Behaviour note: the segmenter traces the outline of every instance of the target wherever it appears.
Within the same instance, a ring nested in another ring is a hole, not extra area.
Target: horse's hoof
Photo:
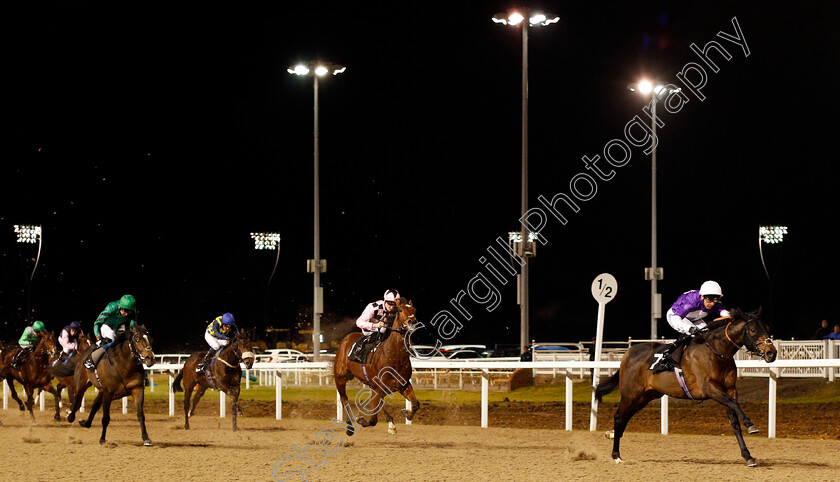
[[[751,457],[748,461],[747,459],[747,466],[750,467],[755,467],[758,465],[756,459],[752,458]]]
[[[613,459],[615,464],[620,464],[624,462],[620,457],[616,457]]]
[[[759,433],[759,429],[754,425],[749,425],[751,426],[747,427],[747,430],[749,434],[755,434]]]
[[[75,418],[74,414],[68,414],[67,418],[67,422],[70,423],[74,422]]]
[[[101,444],[99,445],[104,445],[106,442],[107,441],[103,438],[104,439],[100,439],[99,443]]]
[[[611,440],[614,439],[614,430],[609,430],[611,431],[606,431],[604,435],[605,437],[606,438]]]
[[[54,416],[54,420],[57,421],[61,421],[61,416],[57,414],[55,415]]]
[[[388,425],[388,433],[392,435],[395,435],[396,433],[396,427],[394,423],[393,422],[389,422]]]
[[[149,439],[145,439],[143,443],[143,445],[148,447],[153,445],[152,441]]]
[[[85,421],[84,420],[80,420],[79,423],[79,425],[85,428],[90,428],[91,425]]]

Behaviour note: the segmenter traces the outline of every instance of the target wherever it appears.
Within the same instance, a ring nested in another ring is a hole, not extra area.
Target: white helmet
[[[717,282],[709,280],[705,282],[701,285],[700,292],[700,296],[714,296],[721,297],[723,296],[722,291],[720,286]]]
[[[395,301],[398,297],[399,299],[400,295],[398,291],[393,289],[389,289],[384,293],[383,298],[384,301]]]

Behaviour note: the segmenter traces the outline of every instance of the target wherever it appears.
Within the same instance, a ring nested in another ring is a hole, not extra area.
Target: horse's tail
[[[610,393],[616,389],[619,385],[620,370],[617,370],[613,375],[603,382],[599,383],[595,390],[595,397],[598,402],[601,402],[603,396]]]
[[[175,392],[183,392],[183,388],[181,386],[181,381],[183,377],[183,370],[181,370],[177,375],[174,380],[172,386],[172,391]]]

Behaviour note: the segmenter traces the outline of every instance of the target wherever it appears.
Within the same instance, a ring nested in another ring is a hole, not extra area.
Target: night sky
[[[26,323],[26,290],[37,248],[15,242],[13,224],[43,224],[43,249],[30,291],[32,316],[56,330],[75,319],[88,331],[101,309],[127,292],[134,295],[159,352],[202,347],[205,321],[230,310],[241,327],[305,328],[311,321],[312,279],[305,262],[312,257],[313,78],[289,75],[285,69],[298,62],[321,59],[348,66],[345,73],[320,82],[321,256],[326,259],[324,328],[330,337],[346,334],[365,305],[392,287],[413,300],[426,325],[458,295],[478,273],[491,276],[481,261],[498,236],[520,229],[521,31],[493,23],[490,17],[515,5],[507,2],[456,5],[413,2],[314,2],[270,8],[238,2],[224,7],[68,1],[14,7],[4,15],[4,125],[0,179],[0,339],[16,340]],[[643,269],[650,264],[650,157],[632,145],[630,159],[617,168],[605,163],[604,145],[624,137],[624,126],[637,115],[649,125],[644,98],[626,87],[645,76],[683,87],[677,76],[690,62],[702,66],[707,76],[701,99],[684,88],[687,101],[676,113],[658,112],[665,125],[658,130],[659,265],[664,267],[663,311],[682,293],[710,278],[722,283],[725,305],[751,309],[763,306],[777,338],[809,338],[822,319],[839,322],[835,215],[838,172],[835,141],[840,33],[837,6],[823,2],[718,2],[683,5],[673,2],[542,2],[537,5],[562,17],[558,24],[529,30],[530,205],[570,190],[570,181],[586,171],[597,181],[597,192],[565,213],[566,225],[550,216],[541,234],[548,241],[531,261],[531,338],[541,341],[587,341],[594,335],[597,307],[589,288],[597,274],[608,271],[618,279],[618,295],[606,308],[605,340],[649,337],[650,286]],[[492,310],[466,297],[463,304],[472,317],[451,343],[519,344],[519,315],[513,278],[496,283],[500,303]],[[758,247],[759,224],[784,224],[791,231],[782,244],[764,247],[771,283],[764,274]],[[282,237],[279,266],[269,286],[276,252],[254,250],[251,231],[277,231]],[[732,57],[708,54],[720,69],[716,74],[689,47],[717,41]],[[580,159],[597,155],[612,177],[601,181]],[[750,52],[716,34],[734,34],[735,17]],[[415,342],[434,342],[436,329],[429,327]],[[659,335],[673,336],[673,330],[660,319]]]

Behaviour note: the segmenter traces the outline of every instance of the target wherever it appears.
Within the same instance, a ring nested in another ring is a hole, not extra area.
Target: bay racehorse
[[[55,420],[60,420],[60,397],[51,382],[53,377],[49,371],[50,364],[57,359],[60,353],[57,347],[57,343],[53,331],[37,337],[35,350],[26,357],[18,370],[9,366],[12,359],[19,349],[3,351],[2,362],[4,376],[11,390],[11,397],[18,402],[21,411],[28,410],[33,421],[35,419],[33,411],[34,403],[34,390],[47,391],[53,395],[55,402]],[[18,396],[14,387],[14,381],[19,382],[23,387],[26,394],[25,406]]]
[[[351,437],[355,431],[353,420],[354,413],[346,393],[346,384],[355,377],[369,387],[370,394],[365,400],[356,395],[356,409],[363,415],[371,416],[369,420],[360,415],[356,421],[363,427],[376,426],[378,411],[384,411],[388,425],[388,432],[392,434],[396,433],[396,428],[391,415],[385,407],[384,398],[397,391],[411,403],[411,411],[402,410],[407,420],[411,421],[419,408],[419,404],[410,381],[412,371],[409,352],[406,345],[407,334],[411,332],[417,322],[415,314],[416,310],[412,302],[403,298],[397,298],[396,303],[398,312],[391,327],[387,331],[387,336],[373,353],[367,356],[364,364],[349,360],[348,355],[353,345],[363,334],[356,332],[350,333],[341,341],[334,361],[334,375],[336,387],[343,407],[348,418],[346,433]]]
[[[144,400],[144,392],[145,370],[143,364],[149,367],[153,366],[155,358],[152,347],[152,339],[144,325],[134,325],[125,335],[125,339],[115,342],[98,361],[95,372],[88,370],[83,363],[76,363],[73,382],[75,394],[67,420],[72,423],[86,391],[92,384],[100,390],[92,405],[88,419],[78,421],[81,426],[89,428],[98,409],[103,408],[100,444],[105,444],[107,428],[110,421],[110,405],[113,400],[131,395],[134,400],[136,414],[141,428],[141,435],[145,446],[152,446],[146,430],[143,404]],[[84,360],[92,350],[98,348],[94,344],[79,356],[79,360]],[[124,335],[120,333],[118,340]]]
[[[232,399],[231,407],[234,431],[238,430],[237,421],[237,415],[242,413],[238,402],[242,373],[240,362],[250,369],[253,365],[255,358],[252,347],[252,340],[256,329],[252,329],[243,334],[233,337],[233,341],[223,348],[213,360],[208,363],[203,373],[199,374],[195,371],[197,365],[204,356],[204,352],[192,353],[185,362],[183,368],[174,380],[173,387],[174,392],[184,391],[184,407],[185,421],[184,428],[189,430],[189,419],[195,412],[197,404],[208,388],[212,388],[223,392]],[[182,378],[184,383],[183,390],[181,386]]]
[[[711,399],[726,407],[729,420],[743,457],[751,467],[758,464],[747,449],[742,433],[740,421],[744,423],[749,433],[758,433],[757,429],[741,408],[737,400],[736,380],[737,372],[734,356],[743,345],[751,354],[761,357],[768,363],[775,361],[777,351],[773,344],[766,326],[759,318],[760,311],[745,313],[735,308],[730,316],[713,321],[709,326],[709,331],[695,337],[689,345],[684,348],[680,364],[686,389],[682,388],[675,371],[653,373],[649,368],[653,362],[653,354],[660,343],[644,343],[632,346],[622,358],[619,370],[608,379],[598,385],[595,391],[596,399],[600,401],[603,396],[619,388],[621,396],[614,418],[614,431],[606,434],[613,439],[612,458],[617,463],[622,462],[619,450],[620,440],[631,417],[653,400],[666,395],[675,398],[699,400]]]
[[[56,390],[58,398],[61,399],[61,394],[64,388],[67,388],[68,402],[68,406],[72,405],[75,395],[75,388],[73,380],[76,365],[83,359],[80,355],[86,351],[91,345],[90,339],[87,335],[80,333],[77,340],[77,349],[68,354],[68,358],[62,361],[61,358],[50,367],[50,371],[57,381]],[[60,420],[60,417],[55,420]]]

